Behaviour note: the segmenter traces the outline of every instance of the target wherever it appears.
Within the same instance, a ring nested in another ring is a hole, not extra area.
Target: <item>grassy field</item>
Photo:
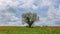
[[[0,26],[0,34],[60,34],[60,27],[39,27],[29,28],[16,26]]]

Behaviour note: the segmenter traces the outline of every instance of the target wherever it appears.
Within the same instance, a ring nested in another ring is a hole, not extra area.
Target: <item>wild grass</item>
[[[0,29],[0,34],[60,34],[60,27],[37,27],[29,28],[25,27],[13,26],[1,26]]]

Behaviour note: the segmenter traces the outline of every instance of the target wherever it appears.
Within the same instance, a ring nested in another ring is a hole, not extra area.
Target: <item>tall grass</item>
[[[21,27],[0,27],[0,34],[60,34],[60,28],[59,30],[53,29],[55,30],[52,30],[48,27],[35,27],[31,28]]]

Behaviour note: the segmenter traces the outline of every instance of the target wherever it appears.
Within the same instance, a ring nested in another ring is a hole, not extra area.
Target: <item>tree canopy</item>
[[[22,19],[23,23],[27,23],[29,26],[30,27],[31,27],[33,23],[39,20],[39,18],[36,13],[28,12],[27,13],[23,13],[22,15]]]

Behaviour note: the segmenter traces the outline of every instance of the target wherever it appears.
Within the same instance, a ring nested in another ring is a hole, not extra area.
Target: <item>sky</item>
[[[39,21],[35,22],[34,25],[41,26],[60,26],[60,0],[0,0],[0,26],[22,26],[27,24],[22,24],[22,17],[20,16],[24,13],[29,12],[31,11],[32,12],[38,13],[37,14],[40,18],[39,17]]]

